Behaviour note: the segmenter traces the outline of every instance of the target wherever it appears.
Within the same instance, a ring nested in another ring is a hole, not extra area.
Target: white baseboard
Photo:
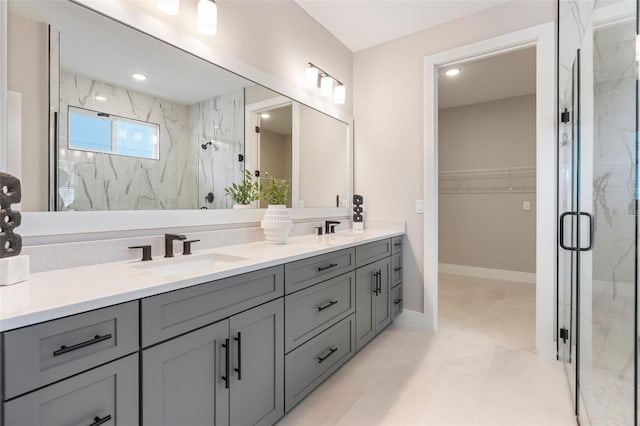
[[[413,328],[424,329],[425,325],[424,313],[405,309],[403,311],[394,321],[399,324]]]
[[[472,266],[438,263],[439,271],[440,272],[459,275],[510,281],[534,284],[536,283],[536,274],[524,272],[496,269],[485,268]]]

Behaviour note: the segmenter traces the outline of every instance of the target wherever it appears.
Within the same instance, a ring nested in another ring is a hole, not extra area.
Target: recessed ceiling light
[[[107,98],[101,95],[95,95],[94,98],[94,100],[98,101],[103,102],[107,100]]]
[[[262,113],[261,116],[261,118],[266,119],[270,118],[270,114],[266,113]]]
[[[147,76],[143,74],[139,73],[135,73],[131,75],[132,78],[138,81],[145,81],[147,78]]]
[[[460,69],[456,68],[453,68],[449,69],[445,72],[446,76],[451,77],[458,76],[456,75],[460,74]]]

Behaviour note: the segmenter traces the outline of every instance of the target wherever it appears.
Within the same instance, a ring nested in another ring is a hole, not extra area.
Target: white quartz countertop
[[[220,247],[208,250],[193,250],[192,256],[177,255],[168,259],[157,257],[151,262],[131,261],[113,262],[32,274],[29,280],[12,286],[0,287],[0,331],[5,331],[91,310],[150,296],[281,264],[404,234],[402,231],[379,230],[367,230],[363,232],[343,232],[322,236],[309,235],[290,238],[286,245],[271,245],[264,241]],[[214,264],[210,259],[221,259]]]

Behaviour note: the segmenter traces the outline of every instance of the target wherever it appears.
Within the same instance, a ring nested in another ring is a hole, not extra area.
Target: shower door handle
[[[565,212],[560,215],[559,222],[559,245],[564,249],[570,251],[589,251],[593,249],[594,241],[594,222],[592,214],[585,212],[579,212],[571,211],[569,212]],[[586,216],[589,220],[589,243],[587,247],[580,247],[580,236],[577,237],[578,242],[576,247],[564,244],[564,229],[565,219],[567,216],[578,217],[582,216]]]

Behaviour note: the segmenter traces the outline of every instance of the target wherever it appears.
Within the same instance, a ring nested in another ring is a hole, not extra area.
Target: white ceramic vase
[[[293,226],[293,222],[285,205],[268,205],[267,211],[266,211],[261,224],[267,241],[272,244],[285,244],[289,234]]]
[[[233,207],[233,209],[248,209],[252,208],[252,205],[250,204],[234,204]]]

